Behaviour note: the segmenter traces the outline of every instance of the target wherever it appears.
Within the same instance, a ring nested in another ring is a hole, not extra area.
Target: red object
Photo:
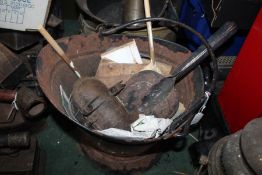
[[[262,8],[260,11],[253,25],[243,46],[229,75],[225,82],[224,86],[221,91],[218,98],[225,119],[231,132],[234,132],[238,130],[243,128],[249,121],[262,115]]]

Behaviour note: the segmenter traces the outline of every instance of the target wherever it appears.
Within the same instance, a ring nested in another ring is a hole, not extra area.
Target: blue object
[[[205,12],[202,5],[201,0],[184,0],[181,8],[180,15],[180,22],[182,22],[190,26],[200,33],[207,39],[212,35],[212,32],[210,24],[205,15]],[[241,31],[243,32],[238,32],[228,43],[227,41],[227,45],[221,55],[228,56],[237,56],[243,44],[248,33],[248,31]],[[189,31],[185,30],[182,31],[187,40],[188,40],[187,47],[192,51],[196,50],[202,43],[201,42],[196,36]]]
[[[204,10],[202,5],[200,1],[198,0],[184,0],[181,8],[180,17],[180,21],[190,26],[203,35],[206,39],[210,37],[208,36],[211,36],[211,28],[207,19],[206,19]],[[188,47],[190,50],[194,50],[203,43],[193,34],[189,31],[185,30],[183,30],[183,32],[187,39],[189,39]]]

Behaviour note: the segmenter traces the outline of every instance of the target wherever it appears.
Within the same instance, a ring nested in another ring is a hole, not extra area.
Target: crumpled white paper
[[[143,137],[152,138],[156,138],[160,136],[172,122],[173,121],[169,119],[159,118],[155,118],[154,115],[151,115],[147,116],[143,114],[139,114],[139,119],[132,123],[131,126],[131,132],[137,134],[145,136]]]
[[[156,118],[152,115],[147,116],[143,114],[139,114],[139,119],[132,123],[130,127],[132,131],[128,131],[115,128],[110,128],[105,130],[99,131],[98,132],[102,133],[109,136],[121,138],[120,137],[128,138],[145,139],[152,138],[156,138],[160,136],[167,128],[172,123],[172,119]]]

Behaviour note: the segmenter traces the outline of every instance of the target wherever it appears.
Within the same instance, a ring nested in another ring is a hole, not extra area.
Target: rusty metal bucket
[[[119,46],[135,39],[138,47],[141,54],[148,55],[148,45],[147,38],[141,37],[133,37],[121,35],[114,35],[103,37],[96,34],[90,35],[78,35],[58,40],[59,45],[63,48],[66,53],[74,62],[82,76],[95,76],[100,60],[100,54],[111,48]],[[62,85],[67,94],[71,93],[73,85],[77,78],[67,65],[62,61],[51,47],[48,45],[42,49],[38,57],[37,64],[37,77],[40,85],[45,94],[51,102],[62,114],[66,115],[61,102],[59,86]],[[112,155],[123,156],[131,156],[140,155],[146,152],[151,148],[161,143],[167,138],[163,136],[155,139],[138,140],[120,139],[107,136],[93,131],[80,125],[69,118],[67,118],[76,124],[81,128],[82,137],[81,141],[83,144],[87,143],[102,151]],[[177,90],[180,95],[179,100],[188,108],[193,104],[191,103],[204,95],[204,82],[202,73],[200,68],[197,68],[191,73],[176,85]],[[162,40],[155,40],[156,59],[160,62],[171,64],[174,68],[185,61],[191,53],[189,50],[178,44]],[[170,135],[174,135],[177,131],[173,131]]]

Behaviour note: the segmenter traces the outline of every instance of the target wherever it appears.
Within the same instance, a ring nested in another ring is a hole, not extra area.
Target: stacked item
[[[1,110],[0,119],[0,157],[1,163],[0,170],[0,174],[27,174],[34,175],[44,173],[43,168],[44,154],[40,149],[36,138],[30,134],[31,130],[39,127],[39,124],[44,124],[44,120],[40,120],[46,108],[46,102],[38,89],[38,85],[34,76],[34,72],[32,70],[32,65],[29,64],[31,56],[28,51],[16,54],[0,43],[0,112]],[[25,61],[23,55],[27,55],[27,61]],[[31,54],[36,50],[31,49]],[[31,55],[36,55],[36,53]]]
[[[262,140],[261,136],[262,128],[262,118],[257,118],[248,123],[244,128],[244,129],[237,132],[229,136],[227,136],[219,140],[211,149],[209,153],[209,157],[208,172],[211,175],[218,175],[216,174],[222,175],[224,174],[237,175],[241,174],[245,175],[262,174]]]

